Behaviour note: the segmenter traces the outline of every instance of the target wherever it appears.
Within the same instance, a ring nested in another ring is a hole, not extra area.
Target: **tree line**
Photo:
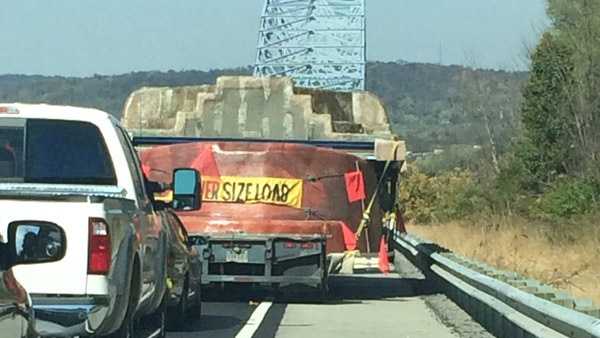
[[[551,24],[531,54],[531,62],[528,77],[521,87],[513,87],[505,83],[483,79],[477,74],[472,74],[470,80],[465,81],[456,102],[459,107],[481,123],[483,138],[482,149],[476,152],[452,149],[445,155],[417,161],[403,185],[403,202],[410,216],[421,222],[457,219],[479,214],[517,215],[554,222],[579,221],[587,216],[588,223],[597,224],[593,216],[600,211],[600,0],[548,0],[547,11]],[[489,96],[502,91],[507,95]]]
[[[487,138],[483,116],[473,116],[460,105],[461,88],[475,80],[503,87],[503,91],[492,90],[487,95],[497,101],[515,101],[505,89],[519,88],[526,79],[526,73],[472,69],[460,66],[446,66],[430,64],[399,62],[369,62],[368,67],[367,88],[381,97],[387,108],[393,130],[407,141],[411,151],[418,153],[431,152],[435,149],[445,147],[449,144],[476,145],[484,144]],[[51,76],[0,75],[0,102],[42,102],[52,104],[72,105],[97,108],[108,112],[119,118],[127,96],[133,91],[145,86],[169,86],[214,84],[217,77],[223,75],[250,75],[250,67],[245,68],[197,71],[139,72],[112,76],[100,75],[82,78]],[[492,118],[488,124],[496,134],[498,147],[504,148],[509,136],[503,119]]]

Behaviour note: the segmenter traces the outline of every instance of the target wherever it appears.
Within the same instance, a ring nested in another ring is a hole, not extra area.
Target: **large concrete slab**
[[[393,138],[389,123],[387,113],[380,99],[370,92],[341,93],[300,88],[296,88],[290,78],[281,77],[269,78],[259,78],[244,76],[224,76],[218,78],[215,85],[172,87],[144,87],[132,93],[125,104],[123,114],[123,124],[131,132],[137,134],[160,136],[189,136],[241,138],[362,140],[376,138]]]
[[[355,338],[371,337],[384,338],[388,337],[401,338],[429,337],[442,338],[453,338],[458,337],[447,327],[440,323],[424,301],[419,298],[390,298],[392,299],[357,301],[342,301],[336,304],[288,304],[283,318],[276,335],[277,338],[305,338],[334,337]]]

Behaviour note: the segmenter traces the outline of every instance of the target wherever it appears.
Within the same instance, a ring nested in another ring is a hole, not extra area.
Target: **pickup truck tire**
[[[193,300],[190,305],[190,307],[188,311],[188,318],[191,318],[197,321],[201,318],[202,308],[202,288],[198,285],[195,290],[195,295]]]
[[[134,262],[132,266],[132,276],[129,287],[129,300],[127,304],[127,308],[125,317],[122,322],[120,326],[116,331],[109,335],[104,338],[136,338],[135,334],[136,330],[136,321],[134,316],[139,296],[140,284],[140,280],[139,273],[136,272],[139,266],[137,259],[134,259]]]
[[[168,310],[168,316],[167,327],[171,330],[176,330],[181,329],[184,324],[185,326],[185,320],[188,315],[189,305],[189,301],[190,280],[189,275],[186,275],[182,291],[181,298],[176,306]]]
[[[166,291],[163,296],[159,307],[155,311],[155,312],[146,316],[142,318],[140,324],[145,337],[150,336],[154,338],[166,338],[167,324],[167,313],[168,291]]]
[[[202,314],[202,305],[201,301],[197,301],[191,308],[190,310],[189,317],[193,318],[196,320],[200,319]]]
[[[122,322],[120,327],[113,333],[105,337],[108,338],[135,338],[135,324],[134,315],[135,307],[134,303],[135,297],[133,296],[134,292],[130,292],[130,299],[125,317]]]

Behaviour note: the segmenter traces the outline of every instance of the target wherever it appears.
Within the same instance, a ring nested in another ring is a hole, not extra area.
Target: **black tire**
[[[120,326],[116,331],[109,335],[105,336],[105,338],[136,338],[136,324],[134,314],[137,304],[138,294],[139,290],[137,284],[139,281],[138,275],[134,274],[131,279],[129,289],[129,300],[127,306],[126,314]],[[134,263],[134,271],[136,266]]]
[[[328,264],[327,257],[323,254],[320,259],[321,263],[320,268],[323,269],[323,274],[319,288],[320,298],[321,302],[325,302],[329,299],[330,295],[329,281]]]
[[[118,330],[111,334],[105,337],[108,338],[135,338],[135,334],[136,328],[133,311],[135,311],[135,307],[133,303],[134,298],[132,292],[130,295],[130,300],[128,304],[127,312]]]
[[[189,317],[193,318],[194,320],[198,320],[201,318],[202,314],[202,304],[200,296],[198,296],[198,298],[190,309],[188,316]]]
[[[187,317],[195,321],[197,321],[201,318],[202,306],[202,287],[198,284],[195,289],[195,295],[192,302],[191,301],[190,306],[188,312]]]
[[[174,307],[168,311],[167,326],[170,331],[175,331],[181,329],[185,324],[185,320],[189,313],[188,313],[190,305],[189,295],[190,283],[189,276],[186,276],[183,287],[182,292],[181,298],[175,307]]]
[[[202,314],[202,303],[199,299],[196,305],[195,305],[193,309],[194,309],[193,313],[195,314],[198,319],[201,318]]]
[[[168,291],[166,291],[162,298],[161,304],[159,306],[155,311],[155,312],[142,318],[141,323],[143,333],[145,337],[151,335],[156,338],[166,338],[167,326],[167,311]]]
[[[315,294],[317,302],[322,303],[326,303],[330,296],[330,291],[329,287],[328,280],[327,278],[323,278],[320,283],[316,288],[316,292]]]
[[[166,338],[167,326],[167,307],[168,295],[168,291],[166,291],[162,301],[161,305],[154,316],[159,324],[156,328],[160,330],[159,334],[154,337],[159,338]]]

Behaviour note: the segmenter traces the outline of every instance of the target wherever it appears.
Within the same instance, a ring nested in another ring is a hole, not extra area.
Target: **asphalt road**
[[[410,271],[406,273],[385,275],[375,274],[331,277],[330,294],[325,300],[311,293],[278,294],[252,289],[227,289],[223,292],[208,293],[209,298],[203,305],[201,318],[191,318],[185,327],[169,333],[168,338],[198,338],[202,337],[223,338],[249,338],[253,337],[268,338],[273,337],[282,338],[357,337],[400,338],[419,337],[448,338],[452,337],[483,338],[492,337],[445,297],[429,293],[430,288],[425,281]]]

